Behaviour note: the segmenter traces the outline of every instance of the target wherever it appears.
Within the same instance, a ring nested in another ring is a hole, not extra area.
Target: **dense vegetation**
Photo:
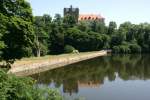
[[[38,36],[41,47],[40,52],[43,54],[54,54],[65,53],[64,48],[65,48],[67,44],[78,50],[81,52],[90,51],[92,51],[104,49],[110,49],[115,53],[149,53],[150,51],[150,24],[146,23],[142,23],[138,25],[133,24],[129,22],[126,22],[122,24],[117,28],[117,26],[115,22],[111,22],[110,21],[109,26],[106,26],[104,22],[98,20],[88,21],[80,21],[77,23],[75,23],[75,19],[71,16],[70,15],[63,17],[65,18],[62,17],[58,14],[57,13],[53,21],[50,15],[46,15],[35,17],[36,29],[39,32],[36,32],[37,36]],[[38,23],[42,23],[39,29]],[[45,52],[46,53],[43,53],[41,52]]]
[[[10,0],[4,1],[5,0],[0,0],[0,58],[10,63],[14,62],[15,59],[19,59],[27,54],[29,49],[33,44],[34,38],[33,21],[32,10],[29,3],[23,0],[15,0],[15,1]]]
[[[53,19],[50,15],[46,14],[42,16],[32,16],[32,10],[29,3],[24,0],[15,0],[17,1],[8,0],[6,1],[0,0],[0,28],[0,56],[1,60],[5,60],[9,63],[14,63],[15,59],[19,59],[23,57],[38,56],[43,56],[49,54],[55,54],[66,53],[66,47],[71,47],[70,49],[78,50],[79,52],[92,51],[104,49],[111,49],[115,53],[150,53],[150,24],[144,23],[137,25],[133,24],[129,22],[125,22],[118,27],[115,22],[111,21],[107,27],[104,22],[99,20],[83,21],[76,22],[75,16],[68,15],[64,17],[60,17],[62,16],[57,13]]]
[[[32,79],[28,78],[24,78],[14,77],[16,76],[6,74],[4,71],[0,70],[0,100],[62,100],[62,98],[59,93],[58,91],[54,90],[51,89],[45,86],[44,88],[44,86],[42,87],[34,86],[34,82],[35,83]]]
[[[32,10],[29,3],[24,0],[0,0],[0,61],[5,60],[7,63],[9,65],[15,61],[15,59],[20,59],[23,57],[27,57],[32,56],[32,53],[37,44],[36,42],[33,23],[34,19],[32,14]],[[44,87],[40,87],[40,88],[35,86],[35,82],[31,79],[27,78],[22,78],[16,77],[12,75],[7,75],[4,71],[0,70],[0,100],[62,100],[62,98],[58,92],[49,88]]]

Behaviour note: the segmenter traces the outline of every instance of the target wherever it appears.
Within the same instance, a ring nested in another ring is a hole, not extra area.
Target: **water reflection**
[[[110,81],[115,81],[116,78],[119,78],[125,81],[130,80],[146,80],[150,78],[150,61],[149,63],[150,56],[148,55],[111,55],[109,56],[96,58],[91,60],[85,61],[75,64],[70,65],[65,67],[56,69],[42,73],[34,75],[31,76],[37,80],[39,84],[45,84],[49,85],[49,84],[53,83],[56,85],[54,86],[60,88],[62,84],[63,88],[63,92],[65,93],[69,93],[70,95],[73,93],[77,93],[79,92],[79,88],[83,87],[98,88],[102,86],[105,82],[104,82],[106,78]]]

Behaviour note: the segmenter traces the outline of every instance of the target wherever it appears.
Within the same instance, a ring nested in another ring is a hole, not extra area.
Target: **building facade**
[[[89,21],[94,20],[103,21],[104,23],[105,18],[100,15],[92,14],[80,14],[79,16],[79,8],[73,8],[71,5],[70,8],[64,8],[64,16],[69,15],[74,16],[77,22],[80,21]]]
[[[80,21],[89,21],[96,20],[104,22],[105,20],[105,18],[100,15],[92,14],[80,14],[79,16],[79,8],[73,8],[71,5],[70,8],[64,8],[64,18],[67,14],[68,15],[74,16],[77,22]]]

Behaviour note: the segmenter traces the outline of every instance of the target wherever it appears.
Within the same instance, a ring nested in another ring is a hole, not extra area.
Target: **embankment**
[[[42,72],[52,69],[61,67],[67,65],[71,64],[85,60],[91,59],[96,57],[103,56],[107,54],[107,51],[101,50],[103,51],[97,51],[84,53],[74,54],[70,54],[59,56],[51,56],[44,58],[41,57],[40,59],[33,59],[35,60],[30,59],[18,61],[13,64],[11,69],[7,72],[9,73],[16,74],[14,75],[21,76],[26,76]]]

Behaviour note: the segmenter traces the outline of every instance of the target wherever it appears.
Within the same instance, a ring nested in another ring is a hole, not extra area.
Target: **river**
[[[74,64],[70,65],[60,68],[37,74],[30,76],[37,80],[39,86],[47,85],[51,88],[57,88],[61,93],[66,100],[150,100],[150,55],[146,54],[143,54],[139,55],[109,55],[102,57],[96,58],[89,60],[84,61]]]

